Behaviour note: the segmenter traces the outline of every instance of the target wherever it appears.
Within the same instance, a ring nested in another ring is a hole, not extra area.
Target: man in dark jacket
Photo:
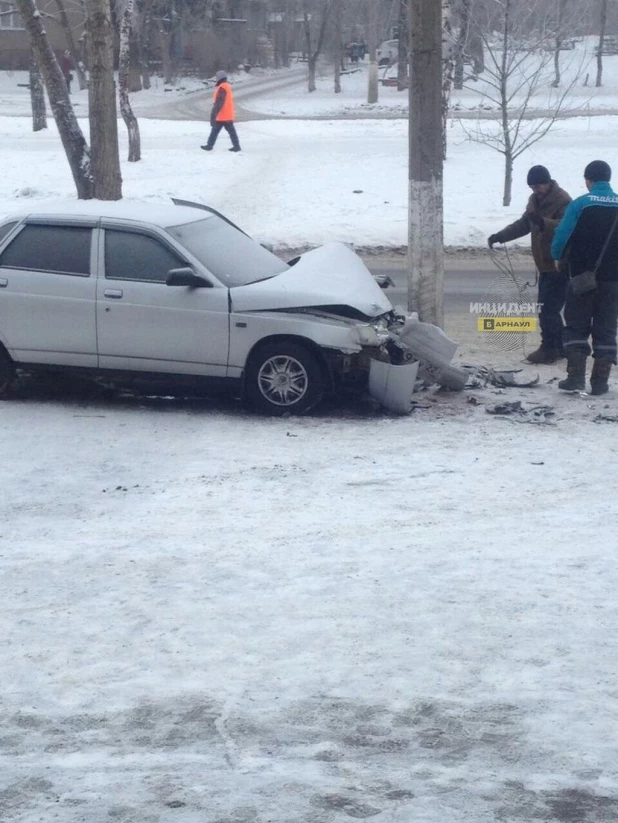
[[[585,389],[586,364],[590,352],[589,337],[592,337],[592,353],[594,361],[591,377],[591,393],[596,396],[608,392],[608,380],[612,366],[617,360],[618,294],[618,224],[614,224],[618,216],[618,195],[610,187],[611,169],[606,162],[598,160],[589,163],[584,172],[585,183],[589,193],[579,197],[570,204],[556,231],[552,245],[552,254],[555,260],[566,262],[569,279],[595,269],[608,238],[609,242],[596,271],[596,287],[582,294],[575,294],[570,280],[566,299],[565,314],[566,326],[567,378],[559,383],[559,388],[568,391],[581,391]]]
[[[525,211],[521,218],[487,239],[490,249],[496,243],[502,243],[519,238],[531,233],[531,242],[534,261],[539,273],[538,301],[541,305],[539,317],[541,333],[541,346],[527,357],[529,362],[539,364],[553,363],[563,357],[563,324],[561,313],[564,305],[567,285],[566,274],[557,272],[550,251],[554,231],[563,216],[571,198],[556,182],[544,166],[534,166],[528,171],[527,182],[532,191]]]
[[[234,125],[235,113],[232,88],[227,79],[227,73],[223,70],[216,72],[216,85],[213,97],[213,106],[210,118],[211,131],[206,145],[200,147],[208,152],[213,149],[220,131],[225,128],[229,135],[232,143],[231,152],[241,152],[238,136]]]

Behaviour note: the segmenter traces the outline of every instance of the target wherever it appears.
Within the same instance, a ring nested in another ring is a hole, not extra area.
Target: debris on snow
[[[547,423],[554,422],[547,419],[555,415],[554,408],[548,405],[540,405],[524,406],[523,402],[519,401],[506,401],[485,407],[488,414],[505,417],[515,420],[516,422]]]
[[[466,388],[476,388],[480,387],[481,383],[485,386],[490,384],[499,388],[511,387],[524,388],[536,387],[540,381],[538,372],[535,377],[524,381],[518,381],[515,376],[521,373],[522,369],[508,370],[497,370],[492,367],[481,366],[479,367],[469,367],[465,367],[474,370],[472,379],[467,384]]]

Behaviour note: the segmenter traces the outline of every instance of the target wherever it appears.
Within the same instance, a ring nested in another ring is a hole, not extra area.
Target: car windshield
[[[168,232],[178,241],[216,277],[229,288],[245,285],[273,277],[287,270],[288,265],[257,242],[214,214],[203,220],[166,228]]]

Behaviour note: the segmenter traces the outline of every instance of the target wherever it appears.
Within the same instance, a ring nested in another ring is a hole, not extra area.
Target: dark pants
[[[568,287],[565,310],[567,352],[575,350],[590,354],[589,336],[592,336],[592,357],[610,359],[616,365],[617,353],[618,299],[618,281],[602,281],[597,283],[597,288],[587,293],[577,296]]]
[[[565,303],[568,281],[566,274],[555,272],[541,272],[539,277],[538,294],[538,302],[542,304],[539,315],[542,345],[544,349],[562,350],[564,341],[564,326],[561,313]]]
[[[229,134],[233,148],[239,148],[239,140],[233,121],[216,121],[208,138],[207,145],[210,148],[214,147],[219,134],[224,127]]]

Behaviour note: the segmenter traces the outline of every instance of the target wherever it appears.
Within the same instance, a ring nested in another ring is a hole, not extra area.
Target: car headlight
[[[387,326],[386,320],[380,319],[366,325],[358,326],[356,330],[360,345],[366,347],[381,347],[389,340],[391,336]]]

